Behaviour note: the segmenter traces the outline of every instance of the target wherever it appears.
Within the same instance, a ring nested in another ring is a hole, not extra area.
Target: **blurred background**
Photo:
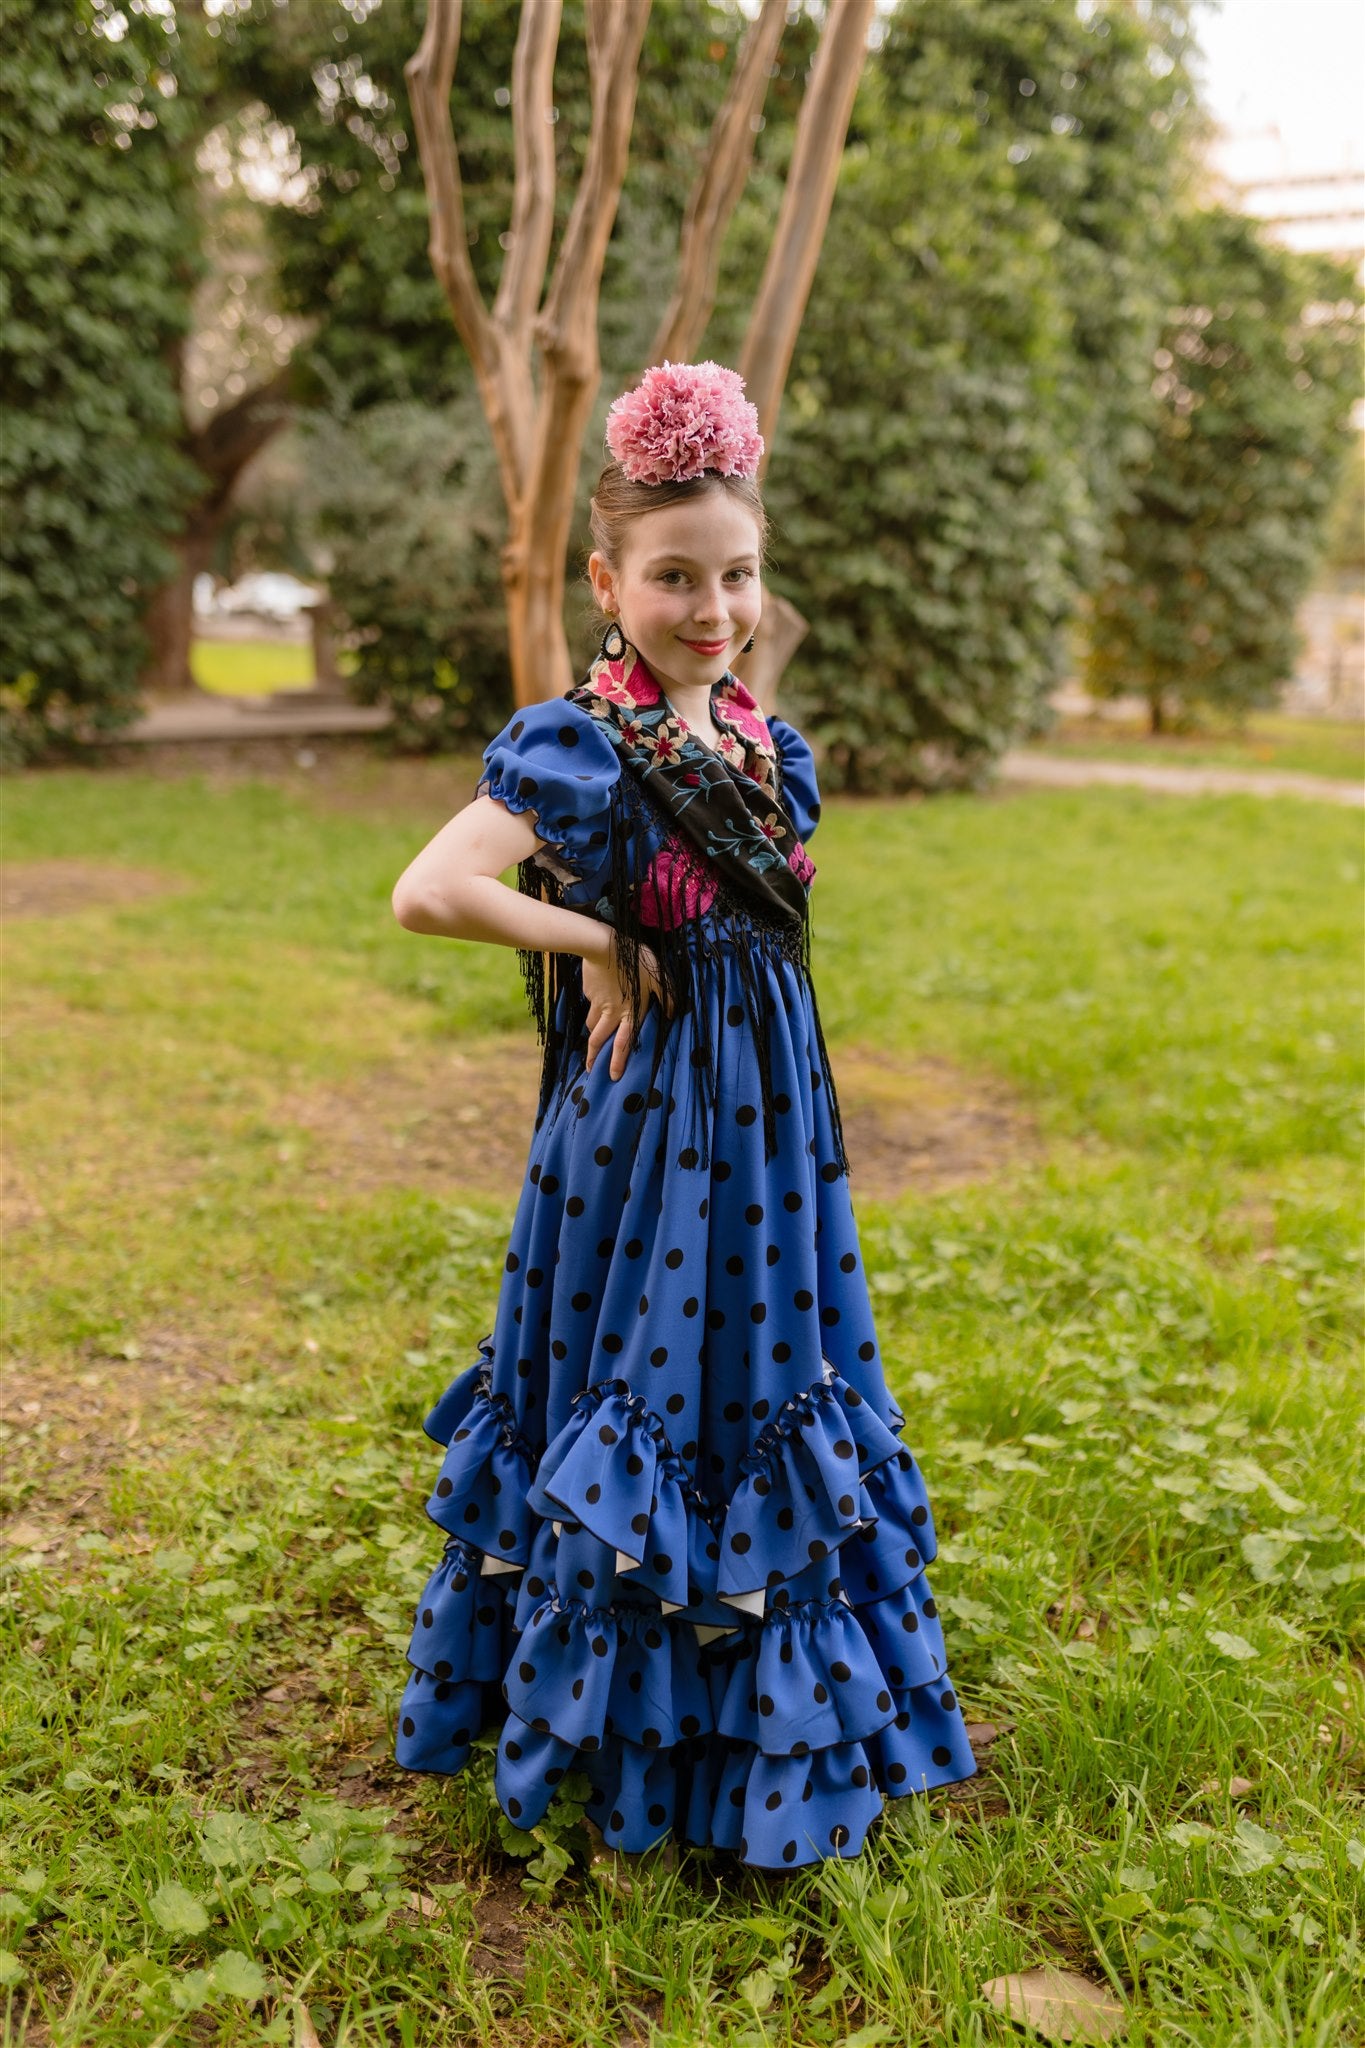
[[[1110,747],[1125,736],[1214,734],[1290,766],[1324,744],[1298,722],[1362,718],[1362,32],[1356,9],[1337,1],[937,0],[902,8],[883,0],[849,133],[832,219],[790,375],[768,485],[777,524],[772,582],[809,626],[783,682],[784,708],[810,730],[832,788],[892,790],[974,780],[1019,740]],[[404,750],[482,744],[512,704],[498,559],[506,515],[472,372],[428,263],[426,206],[402,70],[422,31],[417,0],[94,1],[58,12],[18,3],[6,15],[7,275],[3,744],[11,764],[93,737],[380,728]],[[656,0],[644,46],[630,167],[602,281],[603,389],[584,452],[568,611],[575,660],[590,644],[577,565],[606,402],[648,357],[691,178],[748,17],[707,0]],[[515,0],[468,8],[454,102],[472,261],[490,298],[509,238]],[[783,183],[819,11],[792,6],[757,129],[754,169],[728,232],[706,352],[736,360]],[[567,215],[586,126],[587,72],[577,6],[570,0],[556,69],[559,225]]]

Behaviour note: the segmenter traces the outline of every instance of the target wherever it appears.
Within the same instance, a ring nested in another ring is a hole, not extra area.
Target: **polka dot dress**
[[[425,1422],[445,1454],[427,1507],[447,1546],[417,1604],[395,1749],[399,1764],[416,1771],[458,1773],[481,1729],[500,1729],[495,1781],[502,1810],[521,1828],[536,1826],[567,1771],[587,1774],[592,1814],[609,1845],[640,1852],[670,1836],[776,1870],[858,1853],[884,1799],[962,1780],[975,1770],[925,1569],[936,1553],[930,1501],[885,1382],[847,1181],[835,1166],[808,987],[793,962],[767,969],[778,1152],[765,1162],[755,1051],[730,950],[721,945],[704,992],[719,1063],[715,1103],[698,1104],[692,1017],[671,1020],[654,1088],[646,1090],[661,1012],[652,1004],[622,1078],[610,1078],[609,1047],[556,1098],[536,1129],[508,1246],[493,1328]],[[486,750],[483,788],[515,812],[530,810],[569,907],[593,913],[607,861],[615,749],[587,713],[561,698],[523,709]],[[794,727],[771,718],[786,802],[805,842],[820,811],[810,749]]]

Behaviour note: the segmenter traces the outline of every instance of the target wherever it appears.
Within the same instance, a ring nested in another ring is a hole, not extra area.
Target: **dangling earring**
[[[755,645],[756,635],[751,633],[750,637],[741,650],[742,653],[746,654],[752,651]]]
[[[601,651],[603,658],[614,661],[621,660],[627,652],[627,641],[617,620],[613,617],[609,621],[602,638]],[[615,644],[611,644],[614,636]]]

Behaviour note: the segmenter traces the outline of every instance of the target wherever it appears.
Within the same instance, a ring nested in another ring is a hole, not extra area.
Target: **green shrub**
[[[1177,298],[1155,350],[1149,449],[1131,473],[1132,501],[1119,520],[1113,569],[1096,596],[1087,679],[1096,695],[1140,694],[1148,701],[1154,731],[1202,706],[1237,711],[1271,703],[1293,669],[1297,645],[1295,612],[1323,555],[1328,525],[1353,439],[1349,413],[1359,390],[1360,289],[1351,265],[1278,249],[1246,218],[1216,209],[1182,215],[1173,240]]]
[[[145,642],[139,620],[148,598],[173,565],[168,546],[196,478],[175,445],[180,418],[172,363],[187,323],[193,252],[182,164],[165,121],[176,105],[159,87],[172,43],[158,17],[10,0],[0,22],[0,146],[5,320],[0,357],[0,396],[7,419],[0,459],[0,600],[7,623],[0,658],[0,750],[11,765],[94,729],[114,729],[133,716]]]

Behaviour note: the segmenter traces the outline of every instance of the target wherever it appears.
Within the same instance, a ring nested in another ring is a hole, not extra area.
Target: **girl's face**
[[[596,551],[587,564],[599,606],[613,616],[661,685],[710,686],[722,676],[758,624],[762,606],[760,531],[747,506],[721,488],[710,488],[695,497],[643,514],[631,522],[620,559],[613,569]]]

